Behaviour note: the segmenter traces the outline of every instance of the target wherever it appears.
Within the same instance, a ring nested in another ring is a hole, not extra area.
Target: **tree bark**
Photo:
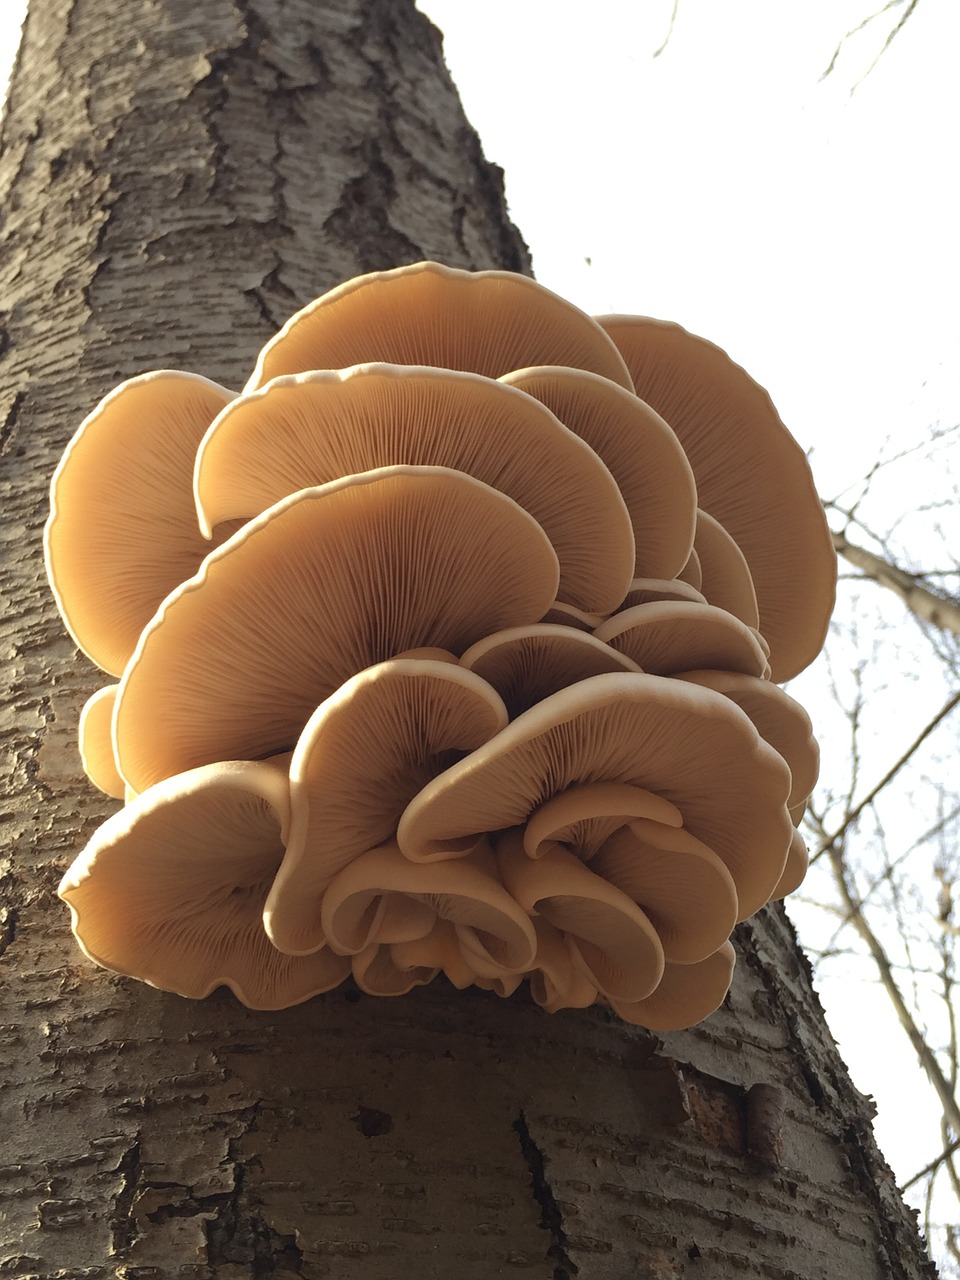
[[[40,542],[50,473],[78,421],[115,382],[154,367],[182,367],[238,387],[265,339],[310,297],[357,273],[430,256],[457,266],[530,269],[523,241],[507,219],[499,170],[485,162],[442,61],[439,33],[405,0],[33,0],[3,122],[0,371],[2,651],[7,680],[1,723],[10,769],[3,807],[1,1055],[0,1275],[26,1277],[356,1278],[528,1276],[668,1280],[678,1277],[910,1280],[930,1274],[914,1225],[871,1138],[868,1102],[853,1089],[830,1037],[786,915],[776,906],[740,929],[737,979],[725,1007],[698,1030],[659,1038],[628,1027],[601,1009],[547,1016],[521,996],[505,1000],[436,983],[399,1000],[373,1000],[345,987],[280,1014],[251,1013],[224,991],[195,1003],[95,969],[76,951],[55,884],[111,805],[82,780],[75,751],[78,710],[101,680],[64,634],[46,587]]]

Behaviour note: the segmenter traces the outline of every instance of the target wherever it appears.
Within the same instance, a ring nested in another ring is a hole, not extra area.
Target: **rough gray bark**
[[[7,681],[1,727],[10,765],[4,800],[0,1113],[0,1275],[27,1277],[331,1277],[586,1278],[767,1277],[771,1280],[914,1280],[929,1273],[914,1228],[870,1135],[868,1103],[853,1090],[832,1043],[791,929],[779,907],[741,928],[739,973],[728,1004],[701,1029],[660,1039],[626,1027],[602,1010],[547,1016],[522,999],[455,993],[438,984],[399,1000],[374,1000],[343,989],[281,1014],[250,1013],[224,992],[196,1004],[96,970],[76,952],[55,883],[109,805],[80,780],[74,744],[78,710],[99,679],[66,638],[46,592],[40,549],[48,476],[78,420],[114,382],[152,367],[181,366],[238,386],[267,335],[310,296],[359,271],[431,256],[455,265],[529,268],[523,243],[506,219],[499,173],[485,162],[443,66],[438,34],[406,0],[33,0],[3,128],[0,381],[2,652]]]

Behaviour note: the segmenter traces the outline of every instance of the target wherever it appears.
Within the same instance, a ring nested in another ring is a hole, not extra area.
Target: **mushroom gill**
[[[540,526],[510,498],[461,473],[441,468],[391,467],[353,476],[293,495],[253,520],[203,562],[200,572],[170,596],[144,632],[120,685],[114,724],[118,764],[124,779],[139,791],[166,776],[216,759],[261,757],[291,748],[315,708],[357,672],[406,650],[426,645],[459,652],[488,632],[536,620],[555,596],[558,574],[557,558]]]

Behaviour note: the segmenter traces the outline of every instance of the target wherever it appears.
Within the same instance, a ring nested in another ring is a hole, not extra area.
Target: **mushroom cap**
[[[511,719],[542,699],[578,681],[599,674],[620,671],[638,672],[640,668],[633,661],[593,636],[567,626],[543,623],[509,629],[484,637],[463,653],[460,660],[461,666],[476,673],[495,689],[503,700]]]
[[[423,866],[409,862],[392,841],[360,856],[335,877],[323,896],[322,927],[332,949],[346,954],[357,953],[373,943],[400,943],[428,936],[437,917],[451,922],[464,956],[478,974],[490,976],[526,971],[534,961],[537,937],[528,915],[506,889],[497,870],[497,862],[488,846],[482,846],[465,858]]]
[[[374,943],[351,957],[351,965],[354,979],[358,987],[367,994],[378,996],[397,996],[406,994],[416,986],[426,985],[435,978],[440,971],[439,967],[420,963],[412,963],[401,967],[395,962],[392,946]]]
[[[250,1008],[280,1009],[336,986],[349,972],[349,961],[326,950],[302,959],[277,953],[267,938],[261,919],[267,891],[283,854],[283,838],[288,819],[287,759],[277,762],[219,762],[164,781],[131,802],[101,826],[63,878],[58,892],[71,908],[74,932],[84,952],[97,964],[190,998],[202,998],[223,984]]]
[[[89,698],[81,711],[78,736],[82,767],[88,778],[99,790],[114,798],[124,799],[126,790],[125,783],[118,771],[113,747],[112,730],[112,720],[118,684],[110,684],[99,689]]]
[[[575,855],[556,845],[535,861],[525,855],[520,832],[509,832],[497,842],[497,856],[504,883],[518,903],[532,915],[540,916],[563,933],[575,969],[603,995],[630,1000],[642,999],[655,989],[663,973],[663,952],[658,935],[644,912],[622,891],[586,867]]]
[[[763,739],[771,745],[785,760],[791,772],[792,783],[787,805],[790,810],[803,805],[813,790],[819,774],[819,748],[809,716],[803,707],[778,686],[752,676],[730,671],[706,670],[690,670],[680,674],[677,678],[714,690],[731,699],[750,719]]]
[[[687,583],[699,591],[702,585],[702,571],[698,554],[695,546],[691,551],[687,562],[677,575],[678,579]]]
[[[711,604],[726,610],[754,629],[759,628],[759,614],[755,589],[747,561],[736,542],[716,519],[703,510],[698,509],[695,543],[701,570],[701,592]]]
[[[693,545],[697,498],[693,472],[676,434],[650,406],[619,384],[594,374],[569,368],[541,367],[517,369],[501,378],[502,382],[520,389],[543,403],[602,458],[618,484],[633,523],[636,547],[636,575],[670,578],[680,571],[687,560]]]
[[[636,605],[661,601],[682,601],[707,604],[706,598],[700,591],[681,579],[667,579],[637,578],[632,581],[629,589],[617,612],[621,612]]]
[[[639,396],[661,414],[680,439],[696,478],[699,505],[723,525],[740,547],[750,567],[759,605],[760,627],[771,646],[772,678],[780,683],[799,673],[818,655],[824,641],[835,595],[836,557],[826,519],[805,454],[783,424],[767,393],[720,348],[672,323],[643,317],[606,315],[597,319],[623,353]]]
[[[503,271],[468,272],[427,261],[359,276],[331,290],[295,314],[263,349],[245,391],[253,390],[279,375],[323,368],[341,368],[370,361],[433,366],[477,372],[493,379],[521,366],[551,364],[592,370],[632,390],[629,374],[617,348],[592,318],[528,277]]]
[[[723,862],[704,844],[687,831],[642,818],[620,828],[603,845],[590,864],[592,870],[622,890],[643,909],[656,930],[662,944],[665,960],[688,965],[705,959],[726,941],[740,917],[735,882]]]
[[[595,636],[633,659],[643,671],[660,675],[670,675],[690,669],[708,668],[741,672],[763,678],[769,670],[766,654],[757,634],[732,614],[716,606],[679,601],[663,601],[638,605],[614,615],[595,630]]]
[[[454,926],[449,920],[437,918],[431,931],[421,938],[388,945],[393,965],[400,970],[415,968],[442,970],[447,979],[458,989],[464,989],[475,983],[477,974],[464,958]]]
[[[607,615],[603,613],[591,613],[580,610],[573,606],[559,601],[554,601],[548,610],[540,620],[543,624],[552,624],[570,627],[580,631],[591,632],[604,621]]]
[[[714,851],[732,873],[743,918],[765,904],[783,871],[793,829],[785,804],[790,787],[790,772],[780,755],[761,739],[745,714],[720,694],[675,680],[648,675],[612,674],[593,677],[556,694],[531,708],[471,755],[434,779],[411,801],[398,824],[397,841],[405,855],[418,862],[448,856],[459,841],[468,844],[480,834],[522,826],[547,800],[575,785],[620,781],[664,797],[682,813],[684,828]]]
[[[634,819],[645,818],[662,825],[679,828],[683,821],[681,812],[664,797],[627,783],[599,782],[568,788],[548,800],[529,817],[523,831],[523,846],[528,857],[537,858],[558,843],[584,861],[590,861],[610,836]]]
[[[696,964],[686,965],[667,963],[660,985],[647,999],[631,1003],[613,999],[609,1001],[616,1013],[626,1021],[655,1032],[681,1030],[694,1026],[719,1008],[730,988],[736,959],[735,951],[731,942],[725,942],[715,953]]]
[[[268,898],[264,918],[268,935],[276,947],[289,954],[306,954],[324,945],[324,934],[320,924],[322,893],[331,880],[357,857],[389,840],[407,803],[430,779],[499,731],[507,722],[507,712],[497,693],[478,676],[451,663],[403,658],[384,662],[352,677],[318,707],[301,733],[291,761],[291,822],[286,854]],[[372,939],[351,948],[359,952]]]
[[[355,673],[406,650],[429,645],[460,652],[485,633],[540,617],[556,594],[557,558],[539,525],[509,498],[462,473],[436,468],[393,467],[376,470],[293,495],[248,524],[204,561],[198,574],[170,596],[145,631],[121,682],[113,726],[121,775],[138,791],[175,772],[217,759],[261,757],[291,748],[315,708]]]
[[[790,846],[785,867],[780,879],[771,894],[771,899],[781,899],[798,888],[805,877],[809,864],[809,857],[805,842],[799,831],[795,830]]]
[[[491,379],[447,369],[370,364],[341,371],[322,371],[277,378],[261,390],[238,398],[213,422],[198,449],[194,482],[201,527],[207,530],[224,519],[252,517],[293,492],[356,473],[397,464],[441,466],[464,472],[512,497],[541,524],[560,560],[560,597],[588,611],[608,612],[619,604],[633,575],[634,543],[630,518],[615,480],[594,451],[535,399]]]
[[[537,936],[537,952],[533,968],[529,974],[530,991],[536,1003],[551,1013],[567,1008],[585,1008],[595,1003],[598,994],[596,986],[574,964],[572,952],[562,931],[538,915],[533,920]]]
[[[191,488],[195,452],[208,426],[235,394],[217,384],[192,373],[160,370],[125,381],[106,396],[79,427],[57,466],[51,485],[51,509],[44,535],[46,566],[52,590],[65,625],[80,649],[108,674],[120,675],[131,655],[142,630],[166,595],[194,572],[210,548],[198,529]]]

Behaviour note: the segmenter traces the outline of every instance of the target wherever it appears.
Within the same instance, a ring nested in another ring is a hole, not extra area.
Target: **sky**
[[[446,59],[489,158],[504,168],[510,211],[528,241],[539,280],[591,313],[627,312],[673,319],[719,344],[769,389],[784,419],[810,456],[821,493],[831,499],[850,495],[876,460],[915,446],[935,424],[952,425],[960,416],[960,272],[955,155],[960,93],[955,65],[960,39],[960,7],[955,0],[920,0],[912,17],[874,67],[870,67],[902,9],[901,0],[845,42],[832,74],[823,74],[844,35],[881,7],[884,0],[679,0],[672,29],[670,0],[418,0],[443,33]],[[874,1009],[874,993],[858,979],[826,990],[832,1021],[860,1088],[879,1096],[881,1143],[902,1178],[915,1171],[919,1157],[900,1121],[903,1081],[916,1071],[913,1055],[890,1034],[878,1055],[876,1025],[854,1020],[854,1006]],[[875,482],[875,509],[908,509],[954,478],[922,452]],[[0,4],[0,82],[11,59],[23,3],[3,0]],[[940,686],[904,704],[901,716],[921,723]],[[866,765],[889,758],[890,744],[879,734]]]

